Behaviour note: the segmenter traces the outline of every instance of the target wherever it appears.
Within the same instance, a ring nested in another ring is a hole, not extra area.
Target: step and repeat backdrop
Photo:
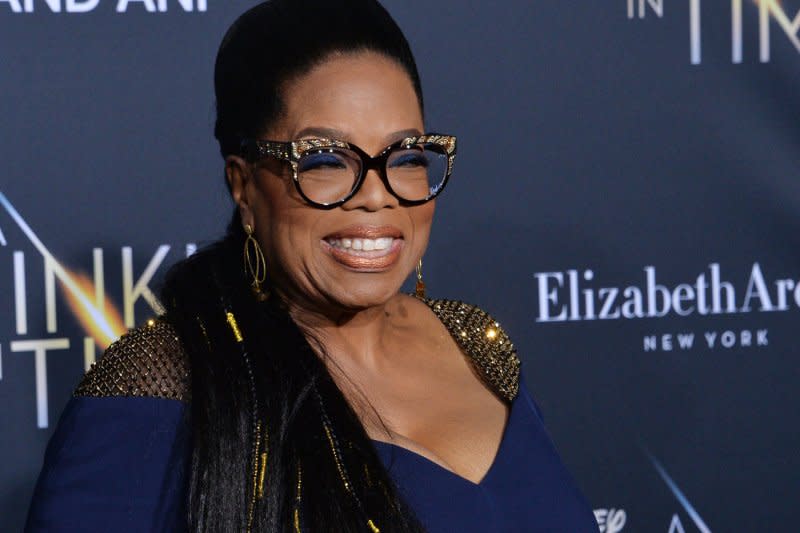
[[[424,266],[430,294],[477,303],[492,312],[512,336],[523,360],[525,376],[564,459],[592,503],[601,532],[791,532],[800,521],[800,394],[800,0],[606,0],[600,3],[539,0],[402,2],[384,1],[408,35],[419,62],[426,94],[428,129],[457,133],[461,142],[453,180],[437,205],[437,219]],[[226,28],[253,0],[0,0],[0,531],[20,531],[47,441],[71,392],[86,369],[116,337],[157,312],[159,279],[170,264],[221,235],[232,208],[213,136],[212,66],[216,49]]]

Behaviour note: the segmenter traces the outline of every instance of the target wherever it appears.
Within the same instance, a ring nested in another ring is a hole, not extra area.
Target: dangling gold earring
[[[417,282],[416,283],[416,297],[425,299],[425,284],[423,280],[422,273],[422,259],[420,259],[416,267]]]
[[[258,242],[253,236],[254,230],[249,224],[245,224],[244,229],[247,235],[247,238],[244,245],[244,259],[245,271],[251,279],[251,288],[258,301],[263,301],[267,300],[270,292],[262,290],[262,285],[266,279],[267,269],[266,260],[262,250]]]

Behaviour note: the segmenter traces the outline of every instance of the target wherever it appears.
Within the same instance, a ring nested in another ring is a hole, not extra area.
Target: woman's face
[[[289,164],[269,158],[249,167],[238,158],[230,157],[227,168],[233,195],[240,208],[243,223],[253,226],[268,262],[270,282],[293,304],[314,312],[329,313],[351,312],[384,303],[396,294],[424,252],[427,245],[434,209],[433,201],[419,206],[405,207],[388,192],[376,171],[370,170],[357,194],[341,206],[328,210],[318,209],[306,203],[294,188]],[[283,141],[317,137],[336,138],[356,145],[374,156],[391,143],[406,137],[423,133],[423,120],[415,91],[407,73],[392,60],[371,52],[334,55],[304,75],[288,83],[284,89],[285,113],[263,137]]]

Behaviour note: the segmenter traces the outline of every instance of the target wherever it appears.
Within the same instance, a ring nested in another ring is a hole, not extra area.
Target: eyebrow
[[[334,128],[320,127],[307,127],[299,131],[295,136],[297,139],[305,137],[318,137],[334,139],[349,142],[351,137],[348,133]],[[387,135],[384,139],[385,144],[388,145],[408,137],[421,136],[422,132],[415,128],[400,130]]]

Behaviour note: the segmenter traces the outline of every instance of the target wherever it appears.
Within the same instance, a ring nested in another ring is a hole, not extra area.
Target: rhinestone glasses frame
[[[335,208],[345,203],[357,194],[364,182],[368,171],[372,169],[377,171],[386,189],[403,204],[412,206],[426,203],[439,195],[446,185],[452,173],[456,151],[456,136],[436,133],[426,133],[421,135],[406,137],[386,147],[373,157],[354,144],[331,138],[311,138],[285,142],[259,139],[244,139],[241,143],[241,154],[252,162],[268,157],[272,157],[287,162],[291,165],[294,185],[301,197],[312,206],[324,209]],[[338,149],[350,150],[361,158],[360,172],[350,192],[341,199],[330,203],[317,202],[309,198],[302,189],[298,174],[300,158],[309,153]],[[391,154],[398,149],[408,149],[417,144],[428,144],[439,148],[447,158],[447,168],[441,183],[423,199],[409,200],[396,193],[391,186],[387,175],[386,164]]]

